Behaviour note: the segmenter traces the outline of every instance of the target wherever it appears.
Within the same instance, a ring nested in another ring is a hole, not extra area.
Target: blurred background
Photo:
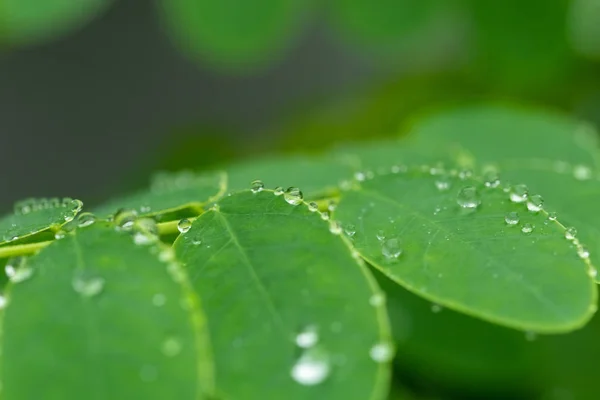
[[[401,128],[428,111],[451,105],[487,101],[535,105],[560,111],[600,124],[600,0],[106,0],[0,0],[0,158],[2,165],[0,199],[0,212],[8,212],[13,201],[30,196],[73,196],[93,204],[145,183],[152,170],[216,166],[236,158],[275,152],[317,151],[339,141],[399,135]],[[593,383],[600,350],[598,317],[586,329],[564,336],[539,338],[487,324],[447,310],[432,312],[430,304],[394,286],[388,288],[389,305],[399,350],[396,369],[401,386],[395,387],[392,396],[419,399],[520,399],[571,400],[600,398],[600,389]],[[379,275],[382,287],[390,284]]]

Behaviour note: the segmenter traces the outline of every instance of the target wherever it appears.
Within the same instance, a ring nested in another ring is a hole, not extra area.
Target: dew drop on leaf
[[[264,188],[264,183],[260,180],[255,180],[251,182],[251,190],[253,193],[257,193],[262,191]]]
[[[532,212],[538,212],[542,210],[544,202],[543,198],[539,195],[534,195],[530,196],[527,202],[527,209]]]
[[[327,211],[325,211],[321,213],[321,219],[325,220],[326,221],[330,219],[330,213]]]
[[[532,224],[528,223],[527,223],[525,224],[524,224],[521,230],[524,233],[530,233],[532,232],[534,228]]]
[[[361,182],[366,180],[366,174],[363,172],[359,172],[361,171],[354,173],[354,177],[357,181]]]
[[[369,304],[374,307],[379,307],[385,304],[386,300],[385,294],[383,292],[379,292],[374,294],[369,298]]]
[[[86,212],[79,215],[77,219],[77,224],[79,228],[82,228],[87,227],[95,223],[96,221],[96,217],[94,214]]]
[[[586,166],[582,165],[578,165],[573,168],[573,176],[578,180],[587,180],[591,179],[592,175],[592,172],[590,168]]]
[[[189,219],[185,218],[178,222],[177,228],[179,232],[183,234],[188,232],[191,229],[192,223]]]
[[[332,234],[336,235],[340,235],[342,232],[342,226],[339,222],[335,221],[330,221],[329,225],[329,229]]]
[[[557,219],[557,213],[555,212],[550,212],[548,216],[548,220],[552,221],[556,221]]]
[[[512,202],[517,203],[522,203],[526,201],[528,196],[528,190],[527,186],[523,184],[519,184],[512,187],[511,186],[509,197]]]
[[[517,212],[510,212],[506,214],[505,219],[506,224],[510,225],[514,225],[518,224],[520,220]]]
[[[280,196],[284,194],[284,189],[280,186],[279,186],[274,189],[274,193],[276,196]]]
[[[501,182],[497,172],[494,170],[488,170],[484,175],[484,185],[489,188],[497,188],[500,184]]]
[[[467,209],[475,209],[481,204],[481,200],[479,196],[475,187],[471,186],[467,186],[462,188],[459,192],[457,196],[457,202],[460,207]]]
[[[298,383],[305,386],[312,386],[317,385],[325,381],[329,375],[331,368],[328,354],[323,350],[316,347],[312,347],[304,352],[293,366],[290,373],[292,378]]]
[[[296,206],[302,203],[303,199],[303,194],[298,187],[289,187],[284,194],[284,196],[285,200],[290,204]]]
[[[306,349],[312,347],[316,345],[319,339],[318,333],[316,327],[313,325],[309,325],[296,335],[295,342],[298,347]]]
[[[159,240],[159,235],[158,228],[156,223],[153,219],[149,218],[142,218],[135,221],[132,229],[133,231],[133,239],[135,244],[140,245],[147,245],[155,243]]]
[[[104,288],[105,282],[103,278],[97,277],[87,277],[82,274],[77,274],[73,278],[71,283],[74,290],[83,297],[90,298],[96,296],[101,293]]]
[[[451,186],[450,180],[446,177],[439,177],[439,178],[435,180],[435,185],[438,190],[443,191],[449,190]]]
[[[166,338],[163,342],[161,346],[161,350],[164,355],[168,357],[172,357],[176,356],[180,353],[182,349],[182,345],[179,339],[173,336],[171,336]]]
[[[344,226],[344,231],[347,236],[349,237],[353,237],[356,233],[356,229],[355,225],[351,224],[346,224],[345,228]]]
[[[590,255],[590,253],[586,247],[580,246],[578,249],[578,256],[582,259],[589,259]]]
[[[62,229],[55,232],[54,237],[56,240],[60,240],[66,237],[66,232]]]
[[[386,236],[385,231],[383,230],[378,230],[376,234],[376,236],[377,240],[381,241],[385,240]]]
[[[115,224],[118,229],[127,231],[132,229],[136,219],[137,219],[137,211],[132,209],[121,209],[114,215],[113,220]]]
[[[194,246],[198,246],[202,244],[202,241],[200,237],[193,237],[191,241]]]
[[[390,261],[397,260],[402,253],[403,249],[401,247],[401,243],[399,239],[395,238],[391,238],[384,241],[382,245],[382,253],[385,258]]]
[[[370,349],[369,354],[372,360],[378,363],[382,363],[390,361],[394,355],[394,348],[392,344],[387,342],[383,342],[376,344]]]
[[[572,241],[576,239],[577,233],[577,229],[573,227],[569,227],[565,232],[565,238]]]
[[[315,202],[310,202],[308,205],[308,207],[309,211],[314,212],[318,211],[319,208],[317,203]]]

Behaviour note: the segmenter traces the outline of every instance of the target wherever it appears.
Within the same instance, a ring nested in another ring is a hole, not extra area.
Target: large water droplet
[[[284,189],[280,186],[279,186],[274,189],[274,193],[276,196],[280,196],[284,194]]]
[[[312,347],[317,344],[319,338],[317,329],[314,325],[309,325],[296,335],[295,340],[297,346],[303,348],[308,348]]]
[[[264,183],[260,180],[255,180],[251,182],[251,190],[253,193],[257,193],[263,190],[264,188]]]
[[[527,209],[532,212],[538,212],[542,210],[544,202],[543,198],[539,195],[534,195],[530,196],[527,202]]]
[[[295,187],[289,187],[284,194],[284,196],[285,200],[290,204],[295,206],[301,204],[303,200],[303,195],[299,188]]]
[[[475,187],[471,186],[467,186],[462,188],[459,192],[457,196],[457,202],[460,207],[467,209],[475,209],[481,204],[481,200],[479,196]]]
[[[506,214],[505,218],[505,222],[509,225],[514,225],[518,224],[520,220],[517,212],[510,212]]]
[[[290,373],[292,378],[298,383],[305,386],[313,386],[321,383],[326,380],[330,373],[331,368],[328,354],[323,350],[316,347],[312,347],[303,353],[292,368]]]
[[[113,216],[113,220],[117,228],[123,230],[131,230],[137,218],[137,211],[132,209],[121,209]]]
[[[509,197],[512,202],[517,203],[522,203],[526,201],[528,196],[528,190],[527,186],[523,184],[519,184],[512,187],[511,186]]]
[[[523,233],[527,233],[527,234],[532,232],[534,228],[535,227],[532,224],[528,223],[525,224],[524,224],[521,230]]]
[[[369,354],[372,360],[378,363],[382,363],[390,361],[394,356],[394,348],[392,344],[388,342],[383,342],[376,344],[370,349]]]
[[[161,346],[161,350],[165,356],[172,357],[177,356],[181,352],[182,348],[182,343],[177,337],[171,336],[166,338],[163,342]]]
[[[177,227],[179,232],[183,234],[188,232],[191,228],[192,227],[192,223],[189,219],[185,218],[179,221]]]
[[[576,239],[577,233],[577,229],[573,227],[570,227],[566,229],[565,234],[565,238],[572,241]]]
[[[400,240],[396,238],[392,238],[384,241],[382,245],[382,253],[385,258],[390,261],[397,260],[402,253],[403,249],[402,249]]]
[[[86,276],[82,273],[77,273],[73,278],[71,283],[74,290],[83,297],[90,298],[96,296],[101,293],[104,288],[105,283],[104,279],[100,277]]]
[[[96,221],[96,216],[91,213],[87,212],[79,215],[77,219],[77,223],[79,228],[82,228],[87,227],[95,223]]]

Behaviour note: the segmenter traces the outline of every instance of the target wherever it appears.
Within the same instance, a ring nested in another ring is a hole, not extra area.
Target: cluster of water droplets
[[[308,325],[298,332],[294,339],[295,343],[299,350],[300,354],[297,360],[293,365],[290,371],[290,376],[298,383],[305,386],[312,386],[317,385],[323,382],[329,377],[331,370],[331,362],[329,353],[323,347],[319,345],[320,336],[317,327],[313,325]]]

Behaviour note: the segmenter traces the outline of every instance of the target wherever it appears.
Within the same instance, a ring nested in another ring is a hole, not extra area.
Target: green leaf
[[[579,53],[585,56],[599,60],[600,58],[600,27],[598,23],[600,19],[600,3],[596,0],[574,0],[570,2],[568,18],[568,30],[570,42]]]
[[[337,185],[342,181],[351,178],[353,170],[350,166],[335,160],[327,158],[300,156],[281,156],[241,162],[226,168],[229,175],[229,191],[236,191],[250,188],[251,181],[260,180],[269,188],[280,186],[284,188],[292,187],[300,187],[306,199],[316,199],[332,195],[337,193]]]
[[[194,223],[190,231],[178,238],[174,245],[176,252],[186,267],[205,310],[216,362],[217,389],[224,398],[265,399],[346,399],[380,399],[385,397],[389,381],[389,331],[383,303],[377,295],[379,289],[365,265],[353,258],[345,240],[331,233],[326,222],[316,213],[311,213],[303,202],[294,207],[271,191],[264,190],[257,193],[247,191],[239,192],[220,201],[218,207],[200,216]],[[372,351],[378,363],[369,357]]]
[[[254,0],[250,2],[245,0],[222,1],[206,0],[164,0],[160,2],[168,28],[182,49],[194,55],[205,56],[211,63],[236,69],[254,64],[260,64],[270,60],[274,56],[285,46],[296,31],[300,28],[303,14],[307,12],[307,0]]]
[[[4,397],[12,399],[167,399],[197,399],[201,391],[212,391],[212,362],[202,326],[203,320],[193,292],[171,278],[166,264],[160,261],[156,253],[171,254],[167,250],[134,245],[130,236],[96,225],[80,230],[54,243],[28,261],[26,266],[32,273],[29,279],[10,285],[7,291],[8,303],[3,316],[1,371]],[[186,279],[174,260],[169,262],[169,270],[178,272],[179,279]]]
[[[428,300],[488,321],[514,328],[540,332],[559,332],[570,331],[583,325],[595,311],[596,287],[591,277],[596,272],[587,260],[579,258],[573,244],[565,238],[565,228],[555,221],[548,221],[546,212],[530,213],[525,204],[513,203],[501,187],[489,188],[476,178],[431,175],[428,168],[424,173],[419,169],[402,174],[385,174],[363,182],[360,187],[344,193],[335,213],[335,219],[356,226],[355,246],[363,257],[397,282]],[[512,212],[519,213],[519,221],[512,226],[504,219]]]
[[[174,212],[187,208],[200,208],[205,204],[217,200],[225,193],[227,186],[227,175],[222,172],[218,172],[203,174],[198,174],[188,171],[173,173],[162,172],[154,176],[149,190],[143,190],[126,197],[112,200],[94,210],[97,215],[108,216],[113,214],[120,209],[133,209],[141,216],[154,216]]]
[[[112,4],[112,0],[80,0],[76,1],[64,0],[1,0],[0,5],[0,42],[7,42],[18,45],[27,45],[47,41],[64,35],[85,25],[96,16],[107,9]]]
[[[59,227],[74,219],[77,214],[81,211],[83,204],[81,201],[68,198],[63,199],[53,198],[41,198],[39,199],[29,199],[21,201],[15,204],[15,210],[13,214],[0,219],[0,245],[10,242],[18,241],[47,230],[51,228]]]

